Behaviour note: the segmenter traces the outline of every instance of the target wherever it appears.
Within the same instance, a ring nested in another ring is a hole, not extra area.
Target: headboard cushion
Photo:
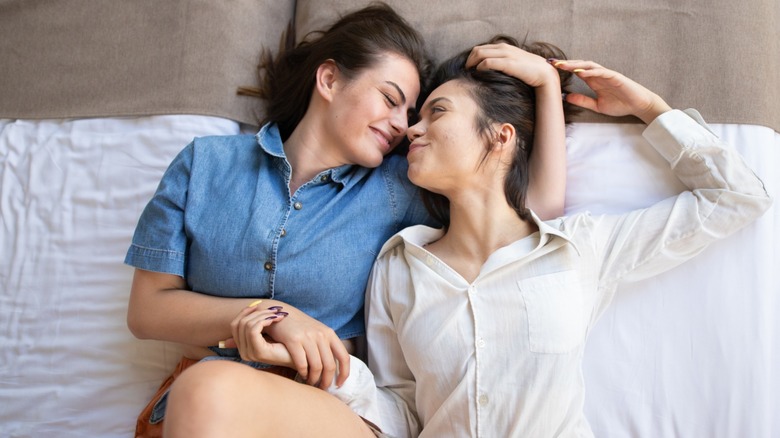
[[[776,0],[749,0],[745,3],[726,0],[671,2],[663,0],[484,0],[477,2],[469,0],[387,0],[423,34],[435,59],[441,60],[470,46],[484,41],[496,33],[506,33],[521,39],[550,42],[562,48],[570,58],[589,59],[621,72],[652,89],[677,108],[696,107],[709,122],[758,124],[780,130],[780,88],[777,84],[780,65],[780,3]],[[322,28],[339,14],[365,4],[357,0],[297,0],[296,25],[299,37],[311,30]],[[584,112],[579,121],[616,121]]]

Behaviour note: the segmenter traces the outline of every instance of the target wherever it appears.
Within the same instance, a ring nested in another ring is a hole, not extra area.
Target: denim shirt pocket
[[[584,342],[585,334],[585,320],[583,312],[583,299],[576,271],[563,271],[524,279],[517,282],[526,307],[529,339],[529,347],[532,352],[548,354],[562,354],[570,352],[578,347]]]

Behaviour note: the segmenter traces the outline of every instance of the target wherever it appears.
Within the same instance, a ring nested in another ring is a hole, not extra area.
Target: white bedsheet
[[[179,348],[167,343],[135,340],[126,328],[125,317],[132,269],[121,264],[137,219],[170,160],[193,136],[239,132],[236,123],[217,118],[198,116],[161,116],[141,118],[33,121],[0,119],[0,437],[131,437],[136,415],[179,358]],[[696,259],[653,280],[624,286],[611,307],[590,335],[585,361],[587,391],[586,410],[597,437],[780,437],[780,420],[776,413],[780,381],[775,365],[780,358],[780,266],[776,244],[780,230],[780,211],[776,205],[761,220],[736,235],[709,248]],[[582,124],[572,127],[569,150],[568,211],[616,212],[641,207],[678,191],[681,187],[641,138],[641,127],[634,125]],[[764,181],[775,200],[780,192],[780,134],[762,126],[714,125],[713,130],[736,146]]]

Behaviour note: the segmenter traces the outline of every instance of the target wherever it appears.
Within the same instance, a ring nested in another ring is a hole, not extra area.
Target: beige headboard
[[[0,0],[0,118],[47,118],[168,114],[202,114],[220,116],[248,123],[256,123],[254,112],[256,102],[249,98],[236,96],[237,86],[254,84],[261,46],[271,43],[273,48],[278,47],[279,36],[293,17],[294,0],[16,0]]]
[[[280,34],[294,13],[299,35],[325,25],[340,13],[369,3],[356,0],[249,0],[217,1],[179,0],[0,0],[0,117],[23,118],[76,117],[179,113],[213,114],[252,124],[257,121],[257,102],[234,94],[237,86],[253,84],[260,45],[277,48]],[[424,34],[435,58],[439,60],[498,33],[555,43],[573,58],[591,59],[628,75],[656,91],[676,107],[697,107],[709,122],[761,124],[780,131],[780,0],[748,0],[744,2],[721,0],[481,0],[389,0],[392,5]],[[603,120],[586,112],[580,120]]]

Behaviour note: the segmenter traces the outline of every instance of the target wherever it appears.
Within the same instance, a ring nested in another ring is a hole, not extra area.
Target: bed
[[[138,217],[170,160],[195,136],[253,131],[263,106],[234,92],[237,86],[254,84],[254,68],[261,43],[274,50],[287,23],[293,19],[301,35],[324,24],[340,12],[365,3],[353,0],[208,2],[189,0],[116,2],[88,0],[0,0],[0,427],[0,437],[132,436],[136,415],[180,357],[176,344],[135,340],[126,327],[125,320],[132,268],[121,264]],[[622,285],[616,299],[589,336],[585,359],[586,413],[597,437],[780,437],[780,374],[776,365],[780,360],[780,208],[776,204],[759,221],[710,247],[692,261],[648,281]],[[476,3],[430,0],[423,5],[410,1],[389,1],[424,33],[437,60],[499,32],[557,43],[572,57],[594,59],[646,84],[675,106],[699,108],[715,133],[737,147],[776,200],[780,192],[780,98],[776,83],[780,60],[780,4],[773,0],[742,3],[597,0],[593,2],[496,0]],[[568,131],[567,211],[619,212],[644,206],[678,192],[682,187],[641,137],[642,126],[629,119],[610,119],[584,113]]]

